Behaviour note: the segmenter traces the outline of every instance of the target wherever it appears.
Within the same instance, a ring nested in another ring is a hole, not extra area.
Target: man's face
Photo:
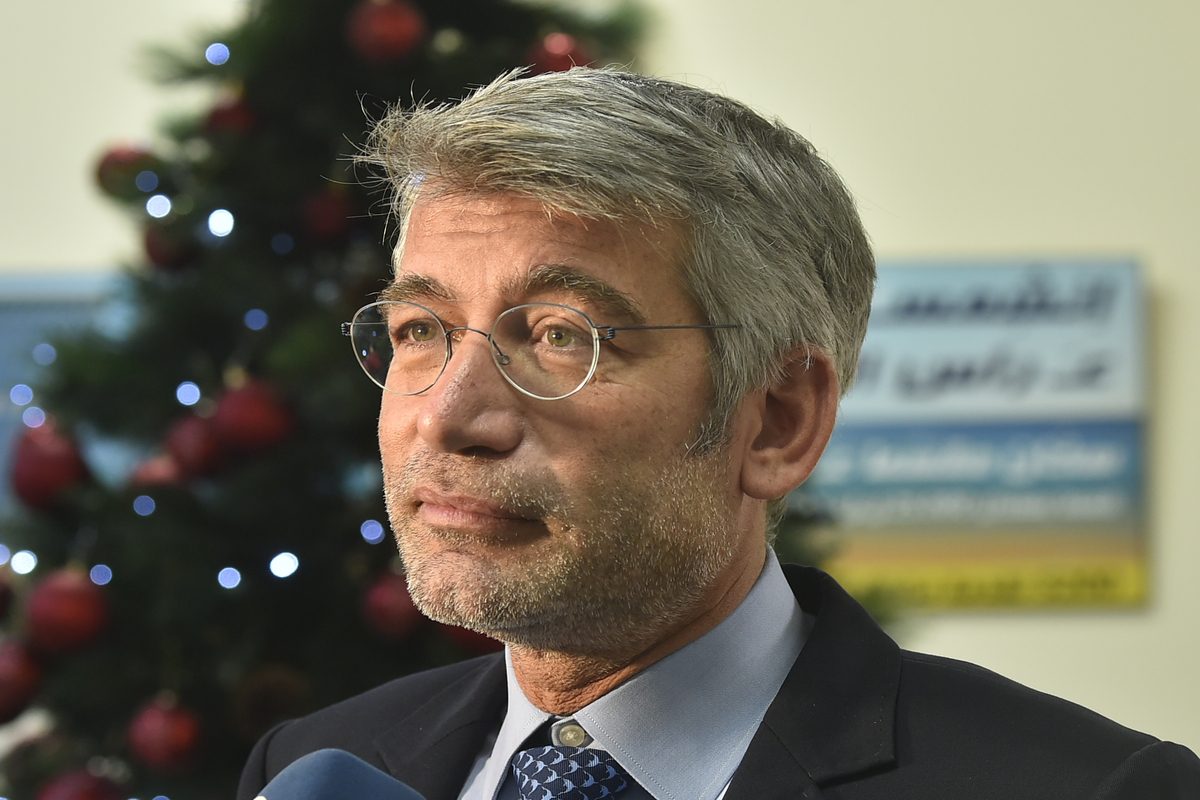
[[[414,599],[427,616],[487,633],[515,644],[561,652],[602,653],[652,642],[689,619],[739,566],[738,475],[728,447],[701,455],[688,454],[711,397],[704,330],[624,332],[603,345],[596,375],[581,392],[553,402],[524,396],[503,380],[483,337],[466,331],[436,385],[417,396],[384,393],[379,428],[388,510]],[[549,215],[538,203],[507,195],[430,198],[414,207],[392,294],[432,308],[448,327],[466,326],[488,332],[498,314],[517,304],[542,301],[574,306],[602,325],[703,323],[682,289],[674,235]]]

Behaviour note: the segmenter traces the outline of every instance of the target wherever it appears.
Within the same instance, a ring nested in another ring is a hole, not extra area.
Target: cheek
[[[410,437],[412,423],[408,405],[399,401],[406,398],[392,398],[385,393],[381,403],[378,424],[378,438],[381,455],[387,460],[390,454],[397,453],[405,447],[405,443]]]
[[[570,450],[589,453],[608,470],[623,470],[650,462],[661,463],[684,455],[686,446],[691,443],[706,407],[679,391],[667,393],[648,391],[645,386],[633,387],[610,384],[588,388],[596,390],[589,400],[586,417],[577,414],[571,423],[556,426],[556,436]]]
[[[621,400],[615,400],[612,407],[620,409],[626,424],[643,430],[643,436],[660,446],[664,443],[688,444],[700,425],[708,416],[712,394],[706,369],[686,369],[683,363],[677,362],[666,368],[647,376],[641,385],[630,387]]]

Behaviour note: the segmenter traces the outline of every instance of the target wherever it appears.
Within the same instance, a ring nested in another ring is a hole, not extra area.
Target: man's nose
[[[417,421],[418,434],[429,446],[443,452],[477,455],[482,454],[502,454],[515,449],[520,442],[524,428],[524,418],[520,412],[522,400],[500,373],[493,359],[494,347],[485,332],[470,328],[457,328],[450,331],[451,355],[440,378],[421,398],[422,406]]]

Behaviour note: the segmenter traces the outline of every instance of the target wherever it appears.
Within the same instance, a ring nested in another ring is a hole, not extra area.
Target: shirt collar
[[[800,610],[773,552],[769,551],[763,571],[745,599],[732,614],[705,635],[659,661],[573,715],[595,739],[593,746],[607,750],[656,800],[704,800],[718,797],[732,776],[774,698],[802,648],[813,620]],[[508,652],[505,654],[509,707],[482,775],[483,797],[493,797],[507,774],[510,759],[527,737],[552,716],[532,705],[519,688]]]

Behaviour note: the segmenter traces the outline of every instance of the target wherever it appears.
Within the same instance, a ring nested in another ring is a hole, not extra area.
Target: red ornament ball
[[[143,245],[146,256],[150,263],[161,270],[168,271],[180,269],[194,260],[199,251],[199,246],[195,239],[180,224],[170,224],[152,223],[145,228],[143,235]]]
[[[400,60],[410,55],[425,38],[427,31],[425,19],[419,10],[406,0],[363,0],[351,13],[347,21],[346,36],[354,52],[363,60],[372,64],[384,64]]]
[[[132,488],[146,488],[158,486],[178,486],[183,482],[184,472],[176,460],[170,454],[160,454],[151,457],[137,465],[131,474],[129,482]]]
[[[63,493],[76,485],[87,476],[88,470],[75,443],[59,431],[52,420],[46,420],[40,427],[25,428],[16,441],[10,477],[13,490],[16,496],[29,507],[41,510],[49,509],[58,501]]]
[[[575,66],[586,65],[593,60],[590,54],[583,48],[572,35],[560,32],[555,32],[547,35],[529,52],[528,57],[532,74],[538,74],[568,70]]]
[[[154,172],[161,180],[163,168],[162,161],[144,148],[130,146],[116,146],[104,153],[97,163],[96,172],[97,185],[107,194],[120,200],[134,200],[146,194],[137,185],[137,176],[144,171]]]
[[[382,575],[368,589],[363,598],[363,615],[366,622],[371,629],[381,636],[388,639],[403,639],[412,633],[422,621],[423,617],[411,599],[405,578],[394,573],[388,572]]]
[[[442,625],[440,629],[443,635],[465,651],[474,654],[483,654],[495,652],[504,648],[503,643],[486,635],[463,627],[448,625]]]
[[[332,240],[340,238],[349,230],[351,217],[354,212],[353,205],[347,191],[339,188],[330,188],[309,196],[304,202],[301,211],[305,229],[313,238],[320,240]]]
[[[222,454],[221,446],[216,435],[212,419],[191,415],[174,422],[166,434],[164,445],[169,456],[176,464],[185,478],[190,478],[210,474],[220,465]]]
[[[81,649],[96,640],[108,624],[109,614],[107,599],[102,589],[93,583],[85,572],[79,569],[67,568],[52,573],[35,586],[29,595],[25,606],[26,634],[32,650],[49,654],[61,654]]]
[[[128,742],[133,755],[145,765],[163,772],[176,772],[185,768],[194,760],[200,744],[201,728],[199,717],[193,712],[181,706],[169,694],[154,700],[142,707],[133,718],[128,729]]]
[[[246,101],[243,97],[235,97],[220,102],[212,108],[206,118],[204,127],[207,134],[220,136],[229,135],[244,135],[252,130],[257,124],[256,116]]]
[[[0,643],[0,724],[6,723],[16,718],[27,708],[35,695],[41,683],[42,673],[40,666],[24,645],[16,641],[9,640]]]
[[[37,800],[126,800],[127,796],[116,784],[106,778],[94,775],[84,770],[79,770],[58,776],[42,787],[37,796]]]
[[[214,432],[219,442],[230,450],[240,452],[253,452],[263,450],[279,443],[288,437],[292,429],[292,415],[272,388],[264,382],[251,380],[238,388],[226,391],[218,400],[216,410],[212,420]]]

